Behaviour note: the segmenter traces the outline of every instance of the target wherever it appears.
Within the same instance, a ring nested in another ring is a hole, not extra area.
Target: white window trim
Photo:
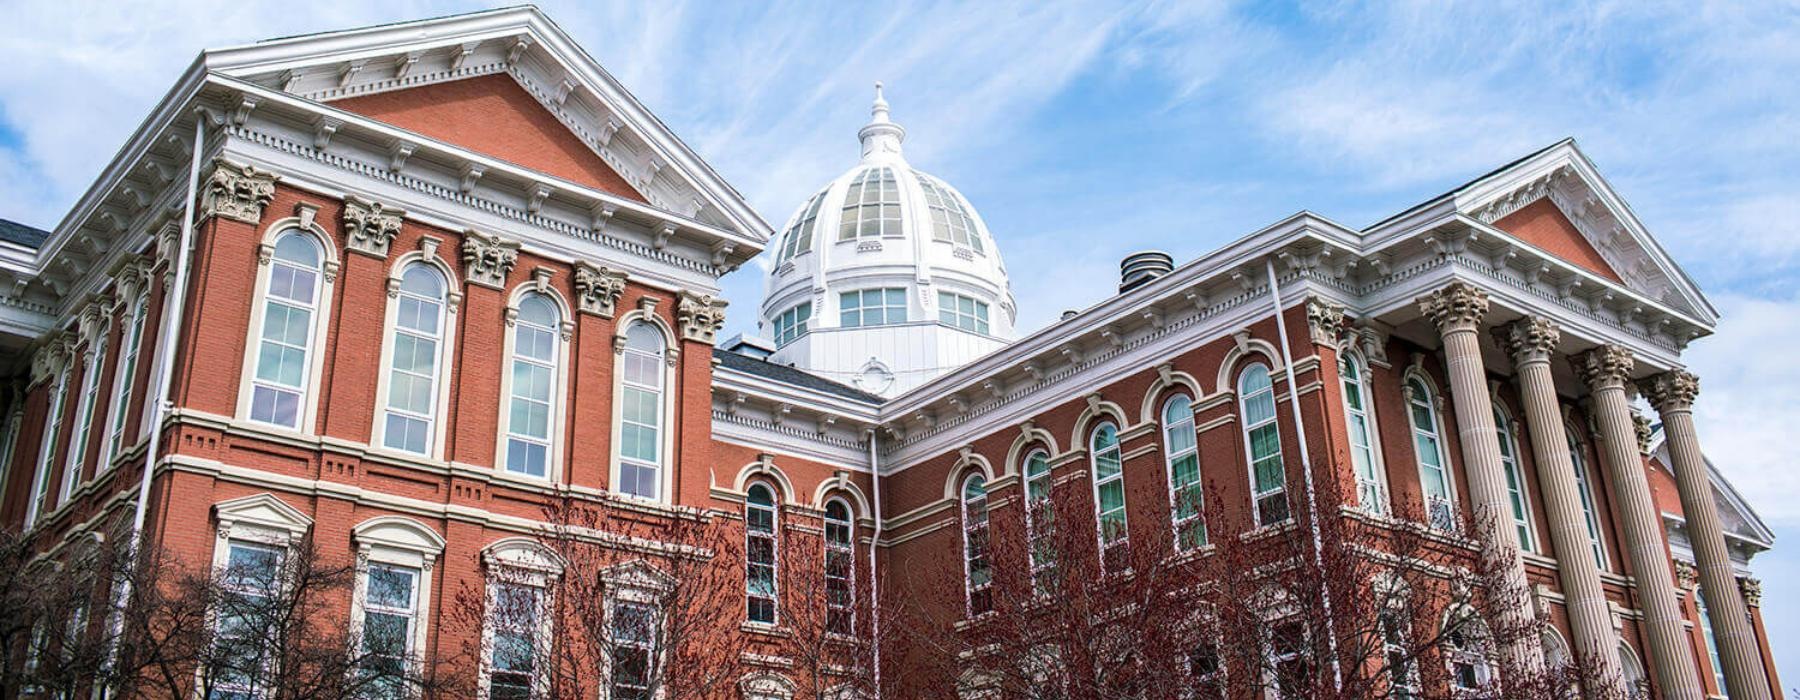
[[[1314,632],[1309,621],[1299,616],[1293,603],[1285,602],[1270,615],[1266,617],[1267,625],[1260,641],[1264,662],[1266,667],[1264,680],[1269,700],[1292,700],[1280,694],[1280,675],[1278,665],[1288,658],[1299,659],[1305,658],[1308,664],[1316,662],[1310,655]],[[1299,650],[1290,655],[1276,656],[1274,645],[1274,634],[1280,626],[1291,623],[1299,625],[1301,633]]]
[[[1101,420],[1094,425],[1088,436],[1089,473],[1093,498],[1097,541],[1102,574],[1122,573],[1131,568],[1128,560],[1121,571],[1108,571],[1106,562],[1108,546],[1105,535],[1100,494],[1101,480],[1098,474],[1098,463],[1099,451],[1096,447],[1096,440],[1102,429],[1111,427],[1117,442],[1112,449],[1117,451],[1120,463],[1119,472],[1112,478],[1120,483],[1122,500],[1121,509],[1123,535],[1110,546],[1123,547],[1128,557],[1130,550],[1129,510],[1128,490],[1124,483],[1124,458],[1123,437],[1118,425],[1109,420]]]
[[[352,529],[352,540],[357,548],[356,569],[350,615],[350,637],[352,654],[361,654],[369,571],[371,563],[415,569],[419,574],[415,585],[416,615],[409,646],[408,673],[419,673],[422,669],[422,651],[426,646],[433,611],[431,598],[433,569],[445,546],[444,538],[431,528],[409,518],[398,516],[381,516],[364,521]],[[418,687],[408,687],[408,696],[417,696]]]
[[[1198,425],[1193,408],[1194,397],[1177,392],[1164,401],[1163,410],[1159,412],[1159,425],[1164,444],[1165,474],[1167,479],[1171,524],[1171,539],[1175,551],[1182,552],[1203,547],[1210,541],[1210,533],[1206,529],[1204,489],[1205,480],[1200,458]],[[1194,513],[1185,519],[1181,517],[1175,481],[1175,464],[1178,457],[1185,456],[1190,451],[1195,460],[1196,482],[1200,489],[1200,498]],[[1178,397],[1189,402],[1186,414],[1176,423],[1185,423],[1192,442],[1192,447],[1181,455],[1176,454],[1169,442],[1170,424],[1167,414]],[[1189,521],[1198,521],[1202,536],[1202,543],[1193,549],[1182,547],[1181,527]]]
[[[762,481],[752,483],[746,491],[745,504],[745,611],[747,624],[773,628],[779,626],[782,618],[781,603],[781,565],[783,541],[782,507],[781,492],[775,485]],[[770,511],[771,519],[769,537],[772,542],[771,560],[772,586],[769,597],[772,604],[773,619],[768,621],[748,620],[748,601],[752,597],[750,589],[751,582],[748,575],[749,559],[749,542],[752,536],[748,523],[750,510],[766,508],[750,502],[748,496],[749,490],[761,487],[769,492],[771,504],[765,507]]]
[[[92,440],[94,423],[97,416],[96,404],[100,399],[100,385],[110,338],[111,320],[110,314],[96,323],[86,342],[87,349],[75,417],[76,425],[64,457],[63,475],[57,500],[58,507],[68,502],[83,483],[82,470],[89,452],[88,445]]]
[[[1470,697],[1470,689],[1458,687],[1454,666],[1460,661],[1468,661],[1476,668],[1478,689],[1490,683],[1496,678],[1498,669],[1492,646],[1492,636],[1485,624],[1470,610],[1466,608],[1446,612],[1442,625],[1448,626],[1458,615],[1468,615],[1471,619],[1463,624],[1473,631],[1472,643],[1478,646],[1473,650],[1457,650],[1446,647],[1442,657],[1450,684],[1452,697]]]
[[[1507,461],[1511,461],[1523,512],[1523,520],[1513,517],[1516,526],[1521,525],[1530,539],[1530,543],[1521,543],[1526,552],[1537,552],[1540,538],[1536,528],[1529,486],[1520,453],[1520,443],[1518,438],[1519,426],[1512,413],[1499,401],[1495,400],[1493,405],[1498,417],[1504,419],[1504,427],[1497,421],[1496,428],[1497,437],[1512,456],[1508,459],[1502,453],[1502,466],[1504,471]]]
[[[825,536],[821,538],[824,554],[821,560],[823,566],[828,566],[831,552],[835,546],[848,558],[849,568],[847,577],[849,598],[844,608],[849,616],[849,636],[855,637],[857,626],[857,596],[858,578],[857,555],[857,512],[848,499],[840,496],[834,496],[826,500],[821,512],[822,524],[826,527]],[[834,503],[841,504],[847,517],[841,524],[848,528],[849,542],[843,545],[835,545],[830,541],[829,526],[832,522],[830,515],[830,506]],[[824,603],[826,616],[826,627],[829,632],[830,615],[835,607],[831,604],[829,586],[830,578],[828,569],[822,572],[827,584]]]
[[[42,433],[44,437],[30,493],[25,527],[30,528],[47,512],[55,510],[45,508],[49,495],[49,480],[54,467],[56,444],[62,440],[61,427],[65,417],[70,369],[62,366],[56,373],[56,379],[51,387],[50,404],[45,414],[46,420]]]
[[[1232,385],[1233,391],[1237,395],[1238,419],[1242,426],[1241,431],[1253,520],[1257,528],[1269,527],[1294,521],[1293,504],[1287,494],[1285,451],[1282,445],[1280,422],[1279,394],[1274,387],[1275,376],[1270,365],[1257,361],[1247,364],[1239,370]],[[1282,468],[1281,487],[1264,492],[1258,493],[1252,432],[1264,425],[1274,425],[1276,432],[1276,457]],[[1250,368],[1261,366],[1269,378],[1270,385],[1268,390],[1275,409],[1267,421],[1253,425],[1249,423],[1247,407],[1248,398],[1243,391],[1243,381]],[[1277,493],[1282,494],[1287,503],[1287,518],[1273,523],[1265,523],[1260,508],[1260,500]]]
[[[534,275],[534,281],[516,288],[506,306],[502,362],[498,433],[494,466],[496,472],[528,480],[558,482],[563,478],[563,453],[565,440],[571,343],[575,325],[568,305],[560,293],[548,284],[548,275]],[[557,363],[552,376],[548,443],[545,477],[537,477],[509,470],[506,463],[508,443],[511,436],[511,410],[513,375],[512,364],[515,360],[516,343],[516,316],[520,305],[530,293],[541,294],[555,305],[559,313],[554,353]]]
[[[103,435],[101,458],[96,469],[96,475],[109,470],[117,456],[136,444],[126,444],[124,435],[128,426],[129,405],[135,394],[133,385],[142,368],[144,344],[149,308],[149,295],[147,291],[129,301],[120,341],[119,351],[114,359],[112,396],[109,401],[110,408],[105,418],[105,431]],[[137,346],[133,349],[134,335]],[[128,356],[131,366],[126,367]]]
[[[633,560],[601,570],[600,576],[605,594],[605,631],[610,635],[613,616],[618,605],[624,603],[647,606],[657,610],[658,625],[651,651],[650,685],[654,688],[661,683],[666,667],[666,607],[663,600],[674,591],[675,582],[672,576],[641,560]],[[605,653],[600,661],[602,668],[600,695],[602,700],[611,700],[613,678],[612,653]]]
[[[672,460],[675,441],[672,427],[680,394],[676,381],[679,352],[678,335],[653,311],[658,301],[653,297],[641,297],[639,308],[621,315],[616,324],[612,378],[613,386],[608,491],[618,496],[642,502],[672,503],[673,477]],[[621,483],[622,451],[621,446],[625,384],[621,361],[625,352],[626,333],[633,323],[642,321],[649,324],[662,333],[665,346],[664,371],[662,394],[662,421],[658,436],[660,444],[658,471],[659,484],[657,498],[649,499],[619,491],[617,487]]]
[[[1034,514],[1033,504],[1030,492],[1032,482],[1039,478],[1047,484],[1043,507],[1054,510],[1054,468],[1050,464],[1050,452],[1041,447],[1028,450],[1018,466],[1022,482],[1021,500],[1024,507],[1026,530],[1027,563],[1034,593],[1040,596],[1048,595],[1051,591],[1038,584],[1040,574],[1055,568],[1055,557],[1047,557],[1049,562],[1039,561],[1035,540],[1041,536],[1055,536],[1050,532],[1038,532],[1044,526]],[[1044,460],[1046,471],[1034,478],[1030,473],[1030,465],[1034,457]],[[1052,516],[1052,527],[1054,527],[1054,517]]]
[[[1565,442],[1570,454],[1571,464],[1578,489],[1577,493],[1578,501],[1583,509],[1583,526],[1589,533],[1591,547],[1598,558],[1596,565],[1600,571],[1610,571],[1609,550],[1606,543],[1604,522],[1600,519],[1599,484],[1592,479],[1593,469],[1587,457],[1588,444],[1580,440],[1576,431],[1572,425],[1565,424]]]
[[[972,469],[957,481],[957,499],[962,548],[961,555],[965,587],[965,617],[971,619],[992,612],[991,603],[989,610],[976,613],[974,606],[974,598],[978,590],[991,591],[993,584],[993,564],[991,554],[992,537],[991,510],[991,498],[986,489],[990,481],[980,469]],[[973,530],[970,522],[967,491],[969,483],[976,479],[982,480],[983,521],[981,526],[988,534],[987,547],[982,553],[988,562],[989,580],[978,587],[974,582],[970,544],[970,536]]]
[[[1447,427],[1440,402],[1442,395],[1439,389],[1429,376],[1415,367],[1402,376],[1402,397],[1406,404],[1409,429],[1415,460],[1415,465],[1418,470],[1427,527],[1437,528],[1437,524],[1433,521],[1431,495],[1426,493],[1423,487],[1423,471],[1427,468],[1423,455],[1417,452],[1418,434],[1423,430],[1418,424],[1411,409],[1414,402],[1412,383],[1415,379],[1426,389],[1427,396],[1416,400],[1428,409],[1433,424],[1430,429],[1436,445],[1445,485],[1446,507],[1451,518],[1444,529],[1453,531],[1456,527],[1455,520],[1459,510],[1458,491],[1454,466],[1450,459],[1446,443]]]
[[[264,312],[272,272],[275,243],[282,234],[294,229],[312,235],[321,252],[319,287],[313,311],[313,324],[309,341],[304,393],[301,400],[298,428],[291,428],[270,423],[254,422],[259,426],[311,436],[317,434],[316,425],[318,399],[323,371],[323,343],[329,329],[335,283],[340,264],[332,236],[315,221],[316,209],[302,204],[298,209],[298,216],[277,220],[264,229],[263,238],[258,247],[258,265],[252,296],[238,391],[236,419],[249,422],[259,345],[264,325]],[[159,327],[157,338],[166,330]],[[145,418],[146,429],[153,429]]]
[[[1376,503],[1370,504],[1360,503],[1360,489],[1358,506],[1369,512],[1384,514],[1391,512],[1391,491],[1388,481],[1376,403],[1369,390],[1373,382],[1372,370],[1366,360],[1359,352],[1348,350],[1342,352],[1342,360],[1353,363],[1356,382],[1363,405],[1361,412],[1367,425],[1371,467],[1375,475],[1374,486],[1378,492]],[[1343,408],[1346,420],[1347,440],[1349,427],[1349,417],[1352,412],[1346,397]],[[1340,385],[1342,380],[1340,368]]]
[[[313,525],[313,520],[297,509],[268,492],[214,503],[215,539],[212,556],[212,570],[216,575],[229,569],[231,542],[239,542],[277,549],[284,554],[277,566],[286,567],[294,556],[303,555],[296,550]],[[218,622],[216,610],[209,610],[207,624],[214,630]],[[286,579],[285,572],[278,569],[279,586],[283,588],[292,583]]]
[[[371,449],[417,458],[442,459],[444,444],[451,427],[447,423],[452,381],[452,366],[459,329],[458,319],[462,295],[458,286],[458,278],[448,264],[436,255],[436,243],[429,243],[424,249],[399,256],[389,269],[382,335],[381,353],[378,362],[377,389],[370,445]],[[434,409],[431,440],[424,455],[385,446],[386,414],[391,386],[390,379],[398,312],[398,297],[404,271],[414,262],[435,268],[443,277],[446,291],[438,343],[437,375],[434,382]]]
[[[513,537],[497,541],[483,550],[481,560],[486,570],[485,602],[487,611],[493,609],[499,585],[514,585],[537,589],[539,598],[538,623],[534,641],[535,664],[531,698],[547,698],[550,681],[550,663],[554,657],[554,629],[557,585],[564,571],[564,565],[556,554],[534,540],[522,537]],[[491,615],[484,615],[477,694],[478,700],[489,700],[492,671],[495,630]]]

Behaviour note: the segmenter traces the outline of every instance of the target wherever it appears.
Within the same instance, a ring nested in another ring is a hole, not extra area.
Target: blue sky
[[[1800,473],[1784,448],[1800,418],[1800,367],[1779,349],[1800,344],[1800,4],[1675,2],[1343,3],[1045,3],[994,0],[970,4],[663,2],[545,2],[542,7],[731,181],[778,227],[810,192],[853,164],[874,80],[886,81],[895,119],[909,128],[908,160],[956,184],[985,216],[1008,262],[1026,331],[1110,294],[1121,254],[1156,247],[1187,260],[1302,208],[1363,226],[1559,138],[1573,136],[1725,315],[1717,336],[1695,343],[1688,357],[1705,385],[1698,413],[1708,450],[1788,546],[1757,559],[1780,666],[1800,674]],[[0,45],[0,217],[51,227],[200,48],[478,9],[467,3],[316,0],[297,12],[293,3],[187,0],[157,4],[10,0]],[[725,281],[734,312],[728,332],[749,329],[761,288],[761,268],[748,266]]]

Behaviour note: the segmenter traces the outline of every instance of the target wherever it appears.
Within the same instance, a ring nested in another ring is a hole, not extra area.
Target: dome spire
[[[905,129],[890,119],[889,106],[883,95],[883,83],[875,82],[875,98],[871,108],[871,120],[858,133],[862,148],[862,161],[866,163],[881,161],[901,161],[901,147],[905,134]]]

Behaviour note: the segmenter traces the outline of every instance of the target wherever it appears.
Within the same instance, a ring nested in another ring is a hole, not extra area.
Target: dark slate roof
[[[5,219],[0,219],[0,241],[21,245],[38,249],[49,236],[49,232]]]
[[[715,349],[714,354],[722,366],[782,383],[797,386],[872,405],[878,405],[886,401],[882,397],[850,386],[829,380],[793,367],[769,362],[726,350]]]

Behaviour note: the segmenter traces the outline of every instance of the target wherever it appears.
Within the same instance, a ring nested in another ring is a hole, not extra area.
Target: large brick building
[[[1129,260],[1120,293],[1018,339],[999,244],[959,192],[907,165],[883,100],[862,132],[863,161],[806,202],[779,232],[543,14],[525,7],[203,52],[54,231],[0,226],[0,373],[7,377],[0,524],[29,533],[48,558],[75,541],[141,534],[146,546],[224,565],[242,552],[310,539],[403,586],[409,651],[448,647],[481,634],[444,613],[454,593],[533,553],[548,499],[574,497],[651,522],[682,513],[771,534],[775,547],[844,547],[853,635],[879,635],[875,600],[905,599],[973,619],[989,584],[965,539],[990,520],[1022,533],[1035,487],[1093,505],[1097,548],[1204,550],[1207,534],[1275,527],[1303,515],[1381,521],[1412,503],[1433,524],[1485,510],[1516,516],[1483,544],[1517,553],[1514,576],[1548,612],[1552,647],[1617,650],[1609,663],[1665,698],[1769,698],[1778,687],[1748,563],[1772,535],[1702,455],[1690,410],[1698,385],[1683,369],[1682,349],[1714,328],[1717,314],[1572,141],[1559,142],[1361,231],[1303,211],[1179,267],[1153,254]],[[711,553],[750,600],[735,634],[767,648],[740,656],[744,697],[791,697],[798,672],[778,651],[783,622],[757,598],[798,594],[757,547]],[[726,312],[717,280],[764,251],[773,258],[761,336],[714,346]],[[940,567],[963,586],[913,588],[890,561]],[[1183,508],[1176,494],[1206,488],[1224,495],[1224,509]],[[354,617],[372,614],[361,587],[343,606]],[[656,551],[656,543],[618,537],[619,552]],[[906,675],[899,649],[880,672]]]

